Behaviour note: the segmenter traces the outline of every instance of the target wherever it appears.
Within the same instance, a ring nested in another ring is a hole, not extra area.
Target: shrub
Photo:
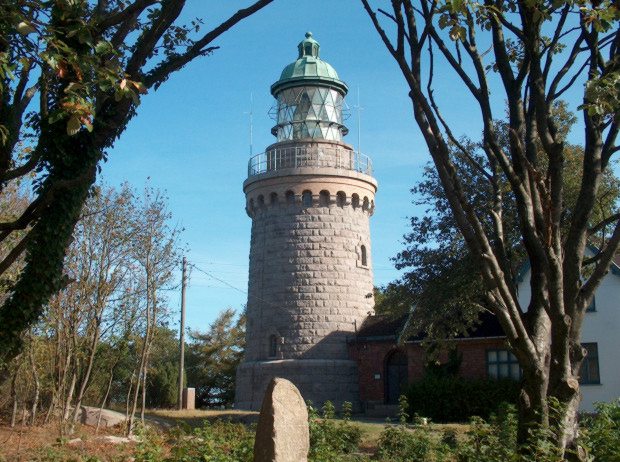
[[[620,398],[610,403],[596,403],[596,415],[584,418],[581,424],[584,434],[584,443],[590,450],[590,452],[596,461],[620,462]]]
[[[185,462],[201,460],[213,462],[251,462],[253,458],[254,429],[249,429],[244,424],[218,420],[213,423],[205,422],[201,428],[197,428],[190,432],[179,430],[175,436],[172,446],[170,461],[179,462]]]
[[[507,405],[502,405],[497,415],[492,415],[488,423],[479,417],[473,417],[470,421],[470,429],[467,433],[467,437],[457,449],[457,461],[462,462],[488,462],[511,461],[516,457],[516,437],[517,427],[516,414],[513,406]]]
[[[309,416],[310,442],[310,450],[309,459],[314,462],[333,462],[343,460],[343,456],[351,453],[358,449],[361,438],[361,429],[350,422],[351,404],[345,402],[343,405],[342,420],[338,421],[334,420],[335,412],[333,404],[328,400],[324,405],[322,411],[322,417],[319,416],[317,411],[310,405],[308,406]]]
[[[473,416],[477,416],[487,419],[492,413],[496,412],[501,402],[516,403],[519,392],[519,384],[511,380],[471,380],[450,376],[438,376],[430,374],[419,381],[409,386],[407,396],[410,404],[409,415],[419,414],[428,417],[437,422],[466,422]]]
[[[441,442],[433,438],[427,426],[422,426],[413,430],[409,429],[406,423],[409,417],[407,413],[408,405],[407,399],[405,395],[401,395],[399,402],[399,424],[395,425],[387,424],[379,439],[378,452],[378,456],[379,460],[388,462],[409,462],[413,461],[436,462],[440,462],[446,460],[449,448]]]

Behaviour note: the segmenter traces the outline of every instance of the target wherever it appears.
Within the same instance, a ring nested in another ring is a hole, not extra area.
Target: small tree
[[[379,36],[399,67],[407,83],[415,119],[425,140],[452,215],[486,287],[485,300],[495,313],[522,368],[523,378],[519,410],[519,441],[526,444],[532,424],[556,430],[559,449],[575,448],[579,395],[578,373],[585,353],[580,344],[580,332],[586,310],[599,283],[606,274],[620,242],[620,215],[614,213],[592,227],[590,221],[604,172],[617,149],[616,142],[619,127],[620,31],[617,26],[620,11],[612,1],[521,1],[391,0],[388,11],[378,10],[391,27],[385,28],[370,0],[361,0]],[[443,116],[435,98],[434,67],[437,53],[454,73],[454,82],[460,82],[476,106],[483,128],[483,164],[471,155],[454,134],[451,125]],[[564,217],[566,161],[566,146],[554,116],[556,101],[577,84],[584,84],[581,118],[585,129],[581,176],[573,215]],[[526,307],[521,305],[517,295],[510,242],[507,238],[511,225],[505,218],[503,204],[508,197],[516,211],[518,232],[531,267],[531,299]],[[493,200],[483,208],[476,208],[464,184],[465,173],[457,168],[456,157],[466,159],[485,179],[477,187],[486,189]],[[489,89],[505,97],[508,110],[508,147],[501,142]],[[612,229],[593,260],[583,256],[592,232],[608,224]],[[563,405],[560,421],[549,419],[550,397]],[[491,43],[488,52],[481,47],[480,43]]]
[[[188,355],[187,380],[189,384],[196,386],[198,403],[202,406],[227,405],[234,401],[236,369],[242,358],[245,344],[245,315],[236,316],[235,312],[231,307],[222,311],[210,326],[207,332],[192,332]]]

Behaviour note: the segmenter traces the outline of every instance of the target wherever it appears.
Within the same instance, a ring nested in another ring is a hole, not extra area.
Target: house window
[[[363,266],[367,266],[367,253],[366,246],[362,245],[361,248],[361,265]]]
[[[583,360],[580,371],[580,384],[588,385],[589,384],[600,384],[600,377],[598,357],[598,348],[597,343],[582,343],[582,347],[587,350],[586,356]]]
[[[277,336],[272,334],[269,338],[269,355],[267,355],[271,358],[275,358],[277,355]]]
[[[586,309],[586,312],[596,312],[596,303],[595,296],[593,296],[591,302]]]
[[[521,374],[520,367],[516,357],[509,350],[503,349],[498,349],[496,350],[487,350],[487,373],[489,378],[498,379],[508,378],[516,380],[520,380]]]

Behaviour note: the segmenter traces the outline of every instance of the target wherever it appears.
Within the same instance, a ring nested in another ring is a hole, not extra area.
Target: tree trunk
[[[89,382],[92,369],[100,336],[100,324],[99,320],[96,320],[95,332],[94,331],[86,370],[82,378],[79,390],[75,404],[70,424],[70,433],[72,433],[74,429],[85,392]]]
[[[529,380],[525,377],[521,390],[518,403],[518,410],[519,416],[518,423],[517,442],[521,452],[527,455],[533,454],[537,444],[542,443],[546,437],[548,443],[557,447],[557,457],[562,457],[567,460],[581,462],[586,460],[584,449],[577,444],[578,433],[578,410],[581,397],[578,390],[572,389],[561,396],[554,396],[548,393],[546,384],[544,380]]]
[[[113,367],[110,371],[110,376],[106,390],[99,409],[99,413],[96,426],[95,433],[96,435],[98,432],[100,427],[101,417],[102,412],[104,408],[110,392],[113,381],[114,373],[114,365]]]
[[[39,402],[40,392],[40,382],[38,373],[34,359],[33,348],[32,342],[29,348],[29,356],[31,367],[34,384],[34,396],[31,411],[31,425],[34,426],[35,425],[37,410]]]
[[[11,382],[11,394],[13,402],[13,406],[11,420],[11,428],[15,427],[17,415],[18,407],[18,400],[16,386],[17,377],[19,370],[19,365],[14,372]]]

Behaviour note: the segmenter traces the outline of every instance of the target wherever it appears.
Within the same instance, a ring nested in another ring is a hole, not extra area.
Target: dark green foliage
[[[496,415],[492,415],[488,423],[479,417],[473,417],[470,421],[471,426],[464,443],[457,448],[459,462],[494,462],[515,460],[517,447],[516,440],[517,424],[515,408],[510,405],[502,404]]]
[[[148,407],[163,408],[168,408],[177,404],[178,398],[178,365],[179,345],[177,337],[177,332],[165,327],[160,327],[156,329],[153,339],[153,344],[151,348],[151,365],[148,372],[147,379],[147,393],[146,398]]]
[[[251,462],[253,458],[254,428],[249,428],[242,424],[225,421],[217,421],[213,423],[205,422],[201,428],[197,428],[190,432],[186,431],[178,431],[175,436],[170,457],[164,460],[172,462],[208,461],[213,462]]]
[[[315,409],[309,404],[310,451],[309,458],[310,462],[331,462],[345,459],[340,458],[353,452],[358,448],[361,438],[361,430],[356,426],[351,424],[350,417],[351,403],[344,403],[342,411],[342,420],[338,421],[334,420],[335,412],[333,404],[328,400],[324,405],[322,411],[322,417],[320,417]]]
[[[218,317],[210,326],[208,332],[191,332],[192,341],[187,351],[186,361],[187,377],[188,386],[196,388],[197,405],[201,407],[232,404],[234,400],[236,369],[242,358],[245,344],[245,313],[238,316],[232,308],[228,308],[220,313]]]
[[[448,447],[433,437],[425,426],[412,429],[408,428],[407,421],[409,416],[407,411],[408,407],[408,401],[405,395],[401,395],[399,399],[399,424],[395,425],[387,424],[380,437],[377,455],[379,460],[388,462],[399,462],[420,461],[437,462],[446,460],[447,451]]]
[[[620,462],[620,398],[610,403],[597,403],[596,408],[597,414],[586,417],[581,424],[585,431],[585,444],[596,461],[615,462]]]
[[[452,376],[439,376],[427,375],[421,380],[409,386],[407,395],[410,406],[409,410],[410,414],[417,414],[428,417],[437,422],[466,422],[473,416],[487,418],[495,411],[502,402],[516,403],[520,388],[518,383],[512,380],[470,380]]]

